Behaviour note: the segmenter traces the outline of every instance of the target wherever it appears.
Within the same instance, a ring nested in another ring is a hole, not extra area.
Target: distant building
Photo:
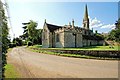
[[[69,25],[61,26],[54,25],[52,24],[48,24],[46,21],[46,19],[43,27],[42,40],[42,46],[45,48],[60,47],[81,47],[88,46],[99,45],[103,45],[104,40],[96,36],[95,37],[95,32],[94,34],[92,29],[91,31],[89,28],[89,20],[88,15],[87,4],[85,7],[85,12],[83,20],[83,28],[79,27],[76,27],[74,24],[74,20],[72,20],[72,26],[69,22]]]

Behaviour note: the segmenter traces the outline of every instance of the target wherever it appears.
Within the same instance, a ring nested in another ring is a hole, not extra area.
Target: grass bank
[[[13,78],[13,80],[17,80],[14,78],[20,78],[20,75],[17,71],[14,65],[10,63],[6,63],[8,64],[5,64],[4,69],[5,70],[4,75],[5,77],[3,78]],[[12,51],[12,49],[14,48],[9,48],[8,51],[7,55],[8,54]]]
[[[5,74],[4,72],[5,78],[20,78],[20,74],[16,71],[15,67],[11,64],[6,64],[4,68],[5,68]]]
[[[95,56],[87,56],[87,55],[81,55],[81,54],[67,54],[67,53],[62,53],[62,54],[61,53],[51,52],[50,51],[47,51],[44,48],[42,49],[41,47],[42,47],[41,45],[34,45],[34,46],[30,46],[30,47],[28,47],[29,50],[33,51],[33,52],[44,53],[44,54],[51,54],[51,55],[64,56],[64,57],[86,58],[86,59],[100,59],[100,60],[119,60],[117,58],[109,58],[109,57],[95,57]],[[77,48],[77,49],[74,48],[49,48],[49,49],[59,49],[59,50],[88,50],[85,47],[81,49],[81,48]],[[96,46],[96,48],[93,48],[93,47],[91,48],[89,47],[89,50],[105,50],[105,48],[103,48],[103,46]],[[106,50],[111,50],[108,48],[108,46],[104,46],[104,47],[106,47]],[[116,50],[115,48],[113,49],[112,50]],[[36,49],[33,49],[33,48],[36,48]],[[41,48],[40,51],[39,48]],[[117,48],[117,47],[116,47]],[[37,50],[38,49],[38,50]]]

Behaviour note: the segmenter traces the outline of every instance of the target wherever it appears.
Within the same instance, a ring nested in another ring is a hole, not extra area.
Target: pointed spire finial
[[[46,20],[45,18],[45,22],[46,24]]]
[[[88,18],[88,12],[87,5],[86,3],[85,9],[84,20],[87,20]]]
[[[83,21],[83,26],[85,29],[89,29],[89,23],[88,12],[87,5],[86,3],[85,10]]]
[[[74,28],[74,19],[72,19],[72,28]]]

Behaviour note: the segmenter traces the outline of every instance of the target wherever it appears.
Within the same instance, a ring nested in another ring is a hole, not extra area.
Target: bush
[[[27,41],[24,41],[22,42],[24,46],[27,45]]]
[[[16,43],[10,43],[9,45],[9,49],[10,48],[16,47]]]
[[[27,44],[27,46],[33,46],[33,43],[30,41],[28,41]]]

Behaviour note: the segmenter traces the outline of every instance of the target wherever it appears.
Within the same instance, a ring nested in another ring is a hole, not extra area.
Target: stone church
[[[74,24],[74,20],[72,20],[72,26],[69,22],[69,25],[61,26],[59,26],[47,23],[46,20],[45,20],[43,28],[42,39],[42,44],[43,48],[52,48],[56,47],[57,49],[57,47],[61,48],[70,47],[81,47],[88,46],[99,45],[103,45],[104,40],[96,36],[94,32],[93,34],[93,30],[90,30],[89,27],[89,20],[88,15],[87,4],[85,7],[85,12],[83,20],[83,26],[82,28],[80,27],[75,26]]]

